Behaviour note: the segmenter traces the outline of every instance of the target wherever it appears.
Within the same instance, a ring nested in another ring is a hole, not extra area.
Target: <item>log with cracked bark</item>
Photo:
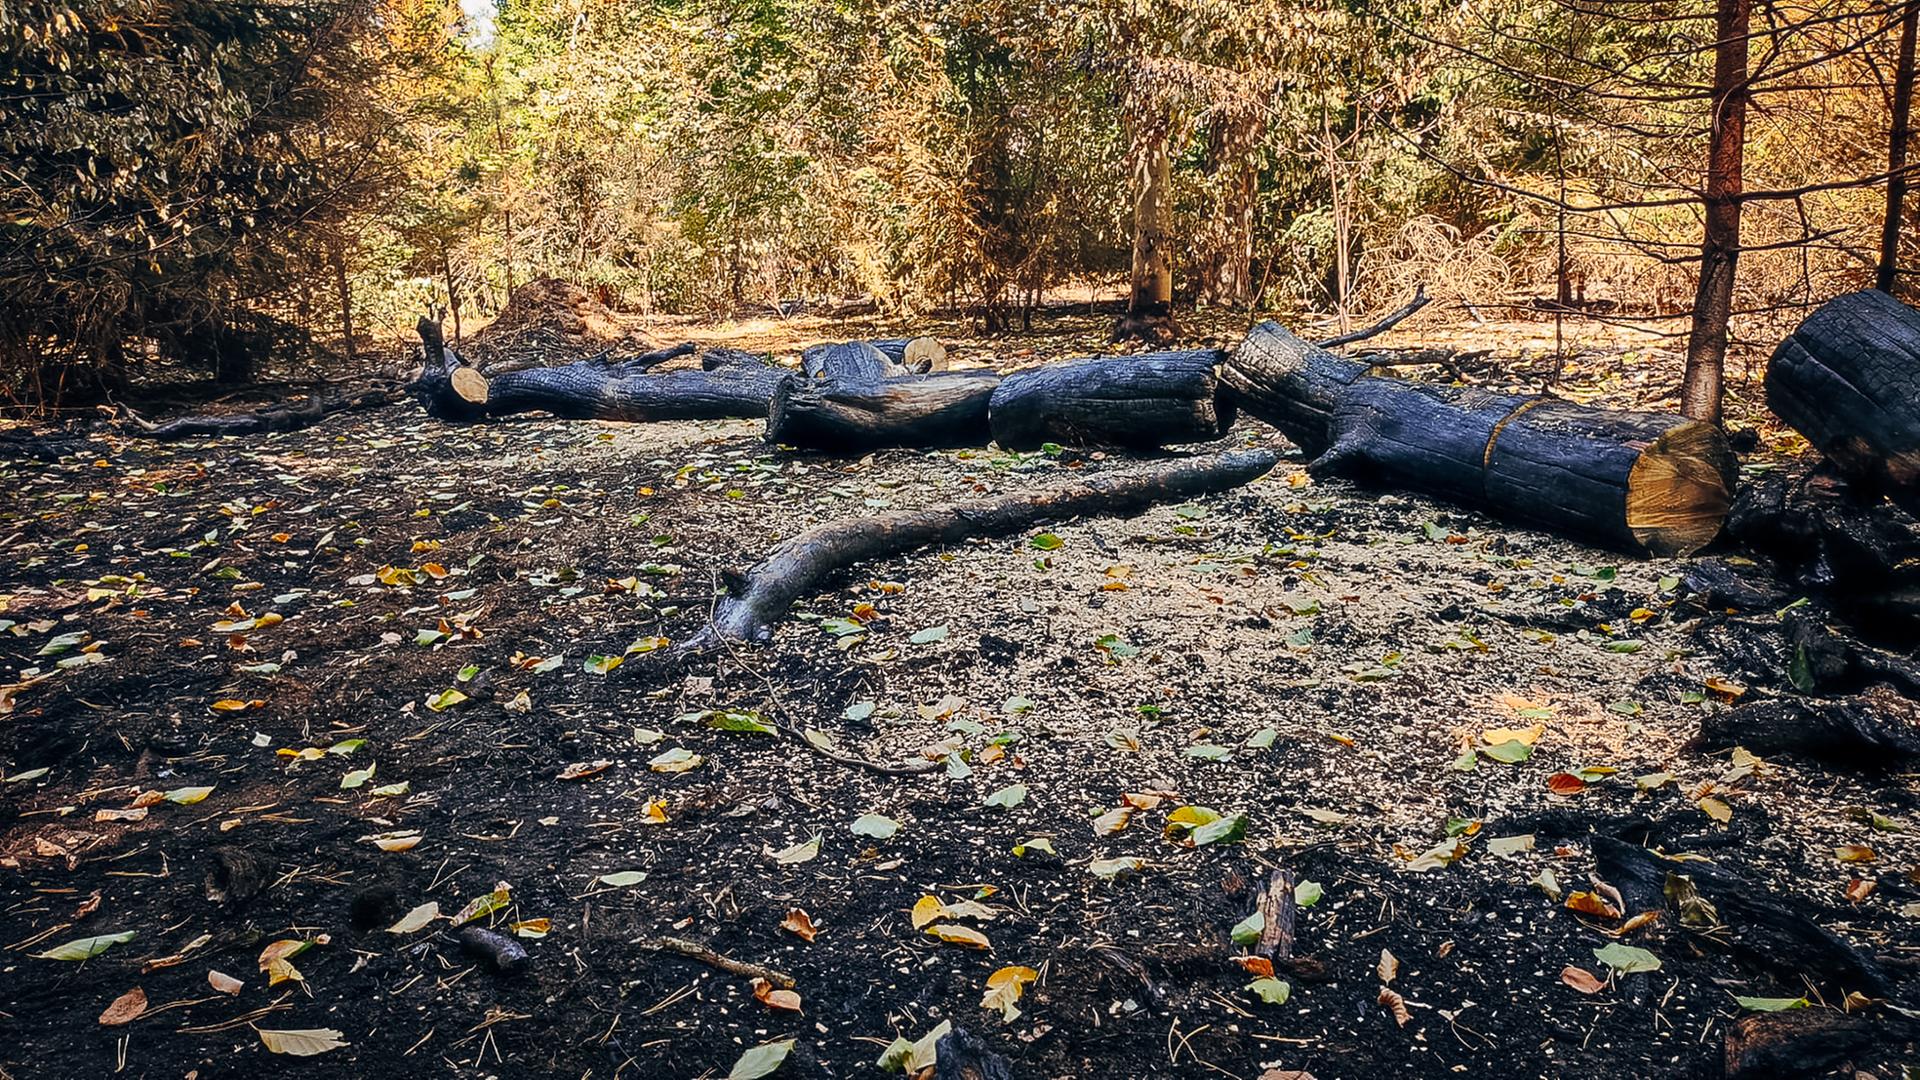
[[[199,436],[235,436],[291,432],[311,427],[337,413],[382,407],[404,399],[396,388],[380,388],[343,398],[315,394],[299,404],[278,404],[253,412],[228,415],[192,415],[157,423],[146,420],[130,409],[124,410],[130,433],[161,441],[172,441]]]
[[[1842,478],[1830,460],[1816,468],[1784,467],[1745,483],[1729,515],[1726,530],[1734,542],[1773,559],[1777,573],[1807,595],[1824,597],[1856,624],[1905,636],[1920,628],[1920,522]]]
[[[1080,359],[1026,369],[1004,377],[992,396],[989,415],[994,440],[1009,449],[1031,450],[1049,442],[1068,445],[1143,448],[1209,441],[1223,436],[1236,416],[1231,403],[1219,401],[1214,367],[1226,357],[1220,350],[1202,349]]]
[[[1764,378],[1768,404],[1774,413],[1802,433],[1856,488],[1874,495],[1887,495],[1912,515],[1920,516],[1920,313],[1879,290],[1866,290],[1833,299],[1820,307],[1774,350]]]
[[[1734,456],[1720,429],[1675,415],[1594,408],[1550,397],[1488,393],[1478,389],[1418,383],[1377,375],[1369,365],[1334,355],[1269,322],[1256,327],[1223,365],[1220,378],[1242,409],[1272,424],[1310,456],[1314,470],[1443,498],[1503,517],[1631,551],[1666,556],[1691,554],[1716,538],[1733,499],[1736,477]]]
[[[754,418],[764,416],[775,391],[788,372],[750,354],[727,350],[716,367],[653,373],[646,370],[652,361],[635,365],[595,359],[557,367],[519,370],[488,379],[443,344],[438,325],[425,317],[418,323],[427,359],[412,389],[427,413],[441,419],[473,420],[525,412],[545,411],[564,419],[593,419],[636,422],[691,419]]]
[[[720,602],[708,628],[682,646],[682,651],[701,651],[727,641],[766,642],[795,601],[820,588],[835,573],[855,563],[899,555],[925,547],[1018,532],[1043,522],[1086,516],[1135,514],[1159,503],[1180,501],[1245,485],[1274,468],[1279,458],[1269,450],[1245,450],[1153,463],[1137,470],[1100,474],[1043,490],[1006,495],[980,501],[855,517],[819,525],[780,543],[749,571],[725,574],[728,595]]]
[[[930,374],[871,378],[850,374],[845,378],[789,376],[775,391],[767,411],[767,442],[800,448],[852,452],[891,447],[920,447],[927,448],[983,446],[989,441],[988,403],[1000,377],[988,369],[974,369]],[[871,362],[856,356],[849,358],[854,364]]]

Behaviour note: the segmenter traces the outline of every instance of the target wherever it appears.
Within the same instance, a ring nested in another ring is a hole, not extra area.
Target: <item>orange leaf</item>
[[[99,1016],[99,1024],[106,1026],[120,1026],[131,1022],[145,1013],[148,1003],[147,998],[142,989],[136,986],[113,1001]]]
[[[1620,919],[1620,912],[1598,894],[1587,891],[1570,892],[1565,901],[1565,908],[1584,914],[1611,919]]]
[[[1600,993],[1606,984],[1592,973],[1576,966],[1569,965],[1562,970],[1561,979],[1563,983],[1581,993],[1590,995]]]
[[[1275,973],[1271,960],[1262,956],[1244,955],[1234,958],[1245,971],[1257,977],[1273,977]]]
[[[1571,773],[1561,772],[1554,774],[1547,779],[1547,786],[1553,794],[1565,797],[1569,797],[1578,794],[1588,786],[1585,780]]]
[[[769,981],[762,977],[755,977],[750,984],[756,999],[772,1008],[793,1011],[801,1011],[801,998],[796,991],[775,989]]]
[[[804,909],[794,908],[789,910],[785,919],[780,923],[780,927],[810,942],[814,940],[818,932],[809,915]]]
[[[1380,992],[1377,1003],[1387,1007],[1399,1026],[1404,1026],[1411,1020],[1411,1015],[1406,1006],[1404,997],[1396,991],[1383,987]]]

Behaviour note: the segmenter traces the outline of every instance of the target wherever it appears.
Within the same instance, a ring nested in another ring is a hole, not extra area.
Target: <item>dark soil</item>
[[[653,638],[684,641],[704,623],[718,574],[815,521],[1047,484],[1079,470],[1128,468],[1123,457],[887,452],[854,462],[770,451],[750,423],[630,427],[534,420],[470,427],[435,424],[403,405],[268,439],[162,445],[102,438],[57,462],[0,465],[9,571],[0,586],[0,879],[0,1066],[11,1076],[724,1076],[746,1047],[795,1038],[781,1077],[870,1077],[886,1044],[952,1020],[1010,1059],[1018,1077],[1255,1076],[1277,1068],[1335,1076],[1713,1076],[1738,994],[1839,1005],[1849,986],[1749,967],[1668,914],[1620,939],[1660,958],[1659,971],[1613,976],[1594,955],[1620,921],[1575,913],[1530,882],[1549,869],[1564,891],[1590,889],[1592,831],[1622,832],[1714,858],[1885,961],[1911,1000],[1920,845],[1898,827],[1920,810],[1913,777],[1770,759],[1747,775],[1685,746],[1720,697],[1791,691],[1772,612],[1728,624],[1691,606],[1675,582],[1685,563],[1634,561],[1412,498],[1311,481],[1295,463],[1246,489],[1129,519],[1061,523],[1050,540],[1000,539],[858,568],[783,627],[773,644],[683,665],[643,651],[602,675],[587,664]],[[1257,999],[1228,934],[1273,866],[1320,885],[1324,898],[1301,911],[1289,1001]],[[429,900],[448,916],[504,881],[511,901],[481,925],[551,919],[523,971],[499,975],[440,922],[406,935],[385,928]],[[841,750],[878,762],[950,761],[923,776],[888,776],[830,760],[783,736],[715,730],[707,710],[745,711],[831,736]],[[669,934],[794,976],[803,1014],[756,1002],[746,979],[637,944]],[[985,951],[915,932],[907,913],[922,896],[987,904]],[[1187,848],[1163,832],[1170,810],[1189,803],[1248,816],[1244,842]],[[1529,761],[1455,766],[1487,729],[1544,726]],[[309,1059],[270,1055],[253,1030],[335,1029],[347,1046]],[[988,974],[1010,964],[1039,971],[1011,1023],[980,1005]],[[322,936],[290,961],[304,979],[269,987],[259,954],[273,941]],[[83,963],[35,957],[65,941],[131,930],[135,938]],[[1088,824],[1132,792],[1165,797],[1112,836]],[[1845,1066],[1892,1077],[1916,1050],[1891,1038]],[[112,820],[148,793],[211,785],[204,802],[154,802],[140,821]],[[126,1026],[102,1026],[101,1011],[138,985],[149,1011]],[[1380,1003],[1382,950],[1396,958],[1407,1023]],[[1556,771],[1615,768],[1569,798],[1548,791]],[[855,836],[850,823],[871,812],[901,823],[889,840]],[[1466,845],[1450,866],[1409,866],[1452,833]],[[663,774],[647,764],[674,747],[701,755],[698,768]],[[795,907],[821,929],[810,944],[779,926]],[[1279,444],[1266,428],[1244,421],[1228,444]],[[1090,864],[1128,855],[1143,868],[1102,880]],[[1608,982],[1593,995],[1562,983],[1568,965]],[[784,865],[773,854],[816,836],[818,857]],[[411,850],[385,852],[365,837],[419,833]],[[237,997],[209,988],[210,968],[245,981]],[[984,800],[1012,783],[1028,793],[1010,809]],[[1524,834],[1532,848],[1498,856],[1489,841]],[[1872,862],[1838,862],[1840,845],[1871,846]],[[568,765],[605,761],[604,771],[565,781]],[[1633,778],[1665,770],[1675,781],[1642,791]],[[1860,904],[1844,896],[1856,878],[1878,883]],[[350,754],[287,755],[362,739]],[[1700,807],[1708,795],[1732,809],[1724,825]],[[1057,856],[1011,850],[1048,837]]]

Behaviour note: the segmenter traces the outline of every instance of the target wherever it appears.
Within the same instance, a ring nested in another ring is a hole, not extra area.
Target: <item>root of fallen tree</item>
[[[1154,505],[1227,490],[1250,482],[1274,468],[1279,456],[1267,450],[1242,450],[1157,463],[1137,471],[1095,476],[1046,490],[966,503],[851,518],[812,528],[778,545],[749,571],[725,574],[728,596],[721,601],[708,628],[680,648],[682,652],[704,651],[727,641],[766,642],[796,600],[819,589],[832,574],[858,562],[899,555],[929,546],[1017,532],[1042,522],[1085,516],[1136,513]]]

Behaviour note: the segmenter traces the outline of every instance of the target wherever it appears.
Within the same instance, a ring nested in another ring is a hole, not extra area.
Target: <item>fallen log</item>
[[[1877,1049],[1885,1052],[1902,1037],[1911,1037],[1911,1024],[1899,1017],[1876,1024],[1871,1017],[1845,1014],[1829,1007],[1743,1015],[1728,1028],[1723,1043],[1724,1080],[1774,1080],[1785,1077],[1808,1077],[1820,1075],[1843,1061]],[[1848,1071],[1847,1075],[1874,1075]]]
[[[947,350],[938,340],[928,337],[915,337],[816,345],[802,351],[801,370],[810,379],[848,380],[871,380],[911,374],[924,374],[946,370]]]
[[[723,573],[727,596],[720,602],[708,627],[681,647],[683,651],[703,651],[726,641],[767,642],[794,602],[819,588],[834,573],[854,563],[903,554],[924,547],[1022,531],[1040,522],[1086,516],[1134,514],[1159,503],[1179,501],[1244,485],[1273,469],[1279,458],[1269,450],[1245,450],[1150,464],[1136,471],[1110,473],[1077,480],[1043,491],[1006,495],[987,500],[856,517],[817,526],[780,543],[750,570]]]
[[[130,425],[129,433],[161,441],[174,441],[197,436],[236,436],[291,432],[311,427],[338,413],[384,407],[400,399],[395,388],[381,388],[342,398],[316,394],[297,404],[282,403],[252,412],[229,415],[192,415],[158,423],[148,421],[129,408],[123,408],[124,417]]]
[[[1674,415],[1594,408],[1546,396],[1526,396],[1407,381],[1375,375],[1369,365],[1333,355],[1268,321],[1255,328],[1222,368],[1221,380],[1244,410],[1274,425],[1311,457],[1314,470],[1440,497],[1501,516],[1632,551],[1664,556],[1691,554],[1717,537],[1734,495],[1736,460],[1720,429]]]
[[[1789,899],[1710,862],[1697,859],[1677,860],[1607,836],[1596,836],[1590,841],[1599,876],[1620,892],[1632,911],[1676,909],[1679,924],[1699,930],[1695,940],[1728,946],[1747,961],[1794,978],[1835,981],[1840,988],[1884,996],[1892,990],[1886,972],[1870,956],[1813,921]]]
[[[762,417],[779,383],[790,374],[748,354],[729,352],[718,367],[656,373],[600,358],[557,367],[518,370],[489,379],[471,367],[442,342],[438,325],[423,317],[418,326],[427,358],[412,391],[430,416],[452,420],[472,420],[542,410],[564,419],[590,419],[634,422]]]
[[[874,379],[823,379],[788,377],[775,389],[767,409],[767,442],[803,448],[857,452],[889,447],[945,447],[984,446],[989,441],[988,404],[1000,377],[986,368]]]
[[[1078,446],[1114,446],[1140,449],[1215,440],[1225,434],[1236,416],[1231,402],[1218,402],[1215,368],[1226,356],[1218,350],[1189,350],[1116,357],[1097,357],[1026,369],[1006,376],[992,395],[988,413],[994,440],[1008,449],[1031,450],[1049,442]]]
[[[1754,702],[1704,716],[1698,744],[1701,749],[1724,749],[1740,746],[1759,754],[1794,753],[1850,765],[1892,769],[1920,757],[1920,704],[1888,686],[1879,685],[1850,696],[1827,698],[1785,697]]]
[[[1727,533],[1740,545],[1775,560],[1777,574],[1797,586],[1805,595],[1823,597],[1851,621],[1870,629],[1883,629],[1904,635],[1920,625],[1920,522],[1875,496],[1867,497],[1839,476],[1830,461],[1817,468],[1779,469],[1744,485],[1727,518]]]
[[[1807,438],[1853,485],[1876,497],[1886,495],[1912,515],[1920,516],[1920,313],[1879,290],[1866,290],[1833,299],[1820,307],[1775,349],[1765,373],[1768,407]]]

